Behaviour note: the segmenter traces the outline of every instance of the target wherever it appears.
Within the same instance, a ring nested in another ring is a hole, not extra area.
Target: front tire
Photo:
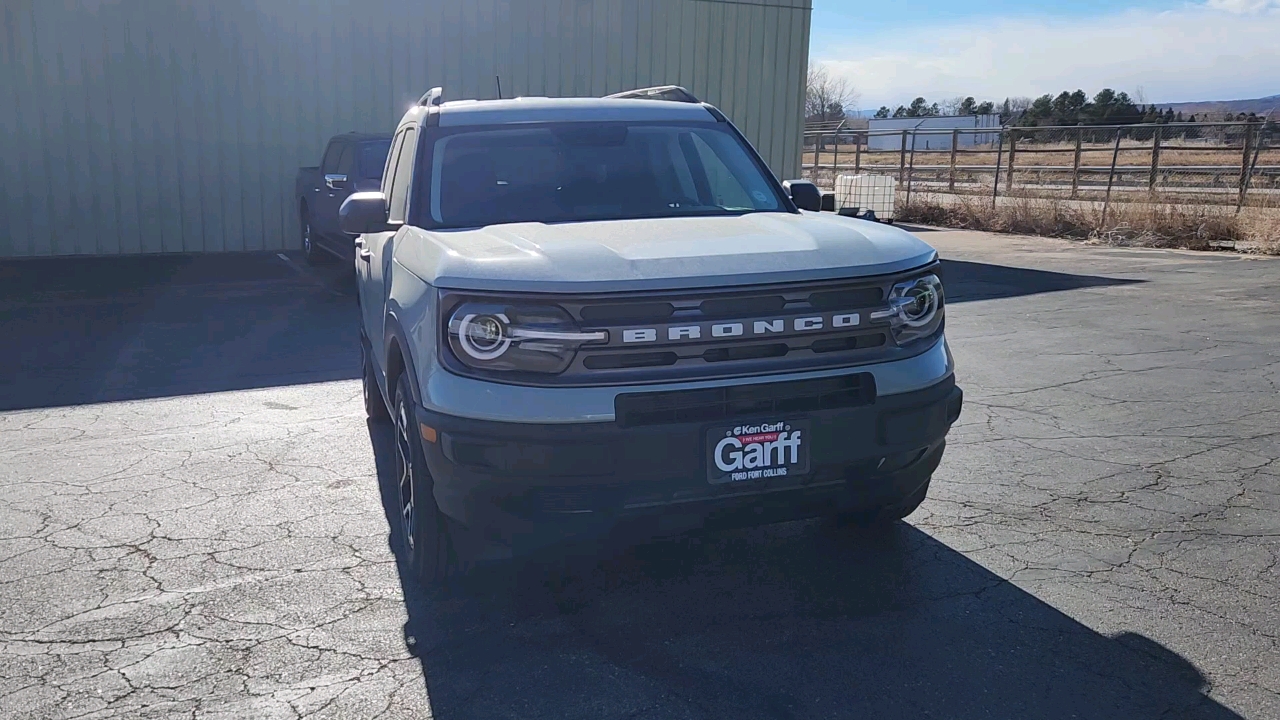
[[[408,376],[405,372],[399,378],[395,388],[394,418],[396,453],[395,491],[399,510],[399,539],[405,564],[411,574],[424,587],[429,587],[445,578],[447,543],[447,525],[435,502],[432,479],[427,466],[408,384]]]
[[[376,371],[367,342],[361,332],[362,381],[363,401],[367,418],[371,421],[381,424],[390,421],[390,415],[382,392],[376,378]]]

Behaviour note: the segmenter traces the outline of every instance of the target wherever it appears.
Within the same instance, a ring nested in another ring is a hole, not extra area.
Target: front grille
[[[570,367],[550,384],[570,385],[617,384],[705,379],[852,366],[907,357],[912,351],[896,346],[885,323],[871,318],[871,313],[883,308],[889,288],[906,277],[933,269],[924,268],[895,276],[752,287],[572,297],[560,303],[586,331],[604,330],[609,333],[609,342],[582,347]],[[821,316],[824,325],[818,330],[802,330],[793,323]],[[856,324],[835,327],[835,315],[857,315]],[[653,339],[626,342],[628,332]],[[680,335],[696,325],[697,336]]]
[[[607,340],[580,345],[567,368],[555,375],[477,372],[490,380],[523,385],[560,386],[637,385],[765,375],[850,367],[905,359],[926,350],[933,342],[923,339],[906,348],[897,344],[885,320],[872,318],[873,313],[885,308],[887,295],[895,283],[938,269],[935,264],[903,273],[871,277],[754,286],[642,292],[552,295],[503,295],[491,301],[514,304],[553,304],[566,311],[581,332],[603,332]],[[461,301],[448,296],[440,301],[447,314],[449,303]]]
[[[624,427],[693,422],[710,422],[750,416],[856,407],[873,404],[876,396],[874,377],[868,372],[837,377],[692,390],[620,394],[615,399],[616,422]]]

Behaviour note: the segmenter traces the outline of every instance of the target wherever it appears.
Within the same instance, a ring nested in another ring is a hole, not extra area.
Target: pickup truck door
[[[326,185],[325,176],[336,172],[340,156],[347,143],[335,138],[330,141],[322,158],[315,184],[307,194],[309,209],[309,217],[314,241],[328,246],[325,239],[337,230],[336,213],[331,211],[331,199],[328,195],[333,191]]]
[[[322,185],[320,189],[317,218],[313,226],[317,228],[326,249],[337,254],[341,257],[350,258],[353,253],[348,236],[341,232],[338,223],[338,210],[345,199],[349,196],[351,184],[355,181],[354,172],[355,146],[349,142],[342,142],[336,159],[330,168],[322,164],[320,181]],[[330,159],[327,152],[326,161]]]
[[[400,226],[397,231],[361,235],[355,242],[356,262],[363,326],[373,352],[380,378],[385,386],[385,370],[387,366],[385,324],[387,313],[386,305],[395,238],[403,236],[412,176],[416,129],[409,127],[401,131],[393,140],[383,178],[383,192],[387,198],[389,223]],[[383,387],[390,394],[391,389]]]

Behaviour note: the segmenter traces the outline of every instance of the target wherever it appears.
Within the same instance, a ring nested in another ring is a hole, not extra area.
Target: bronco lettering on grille
[[[713,339],[736,338],[750,339],[762,336],[794,335],[834,329],[851,329],[861,325],[862,316],[855,312],[838,312],[801,317],[777,318],[744,322],[710,322],[625,328],[621,329],[621,342],[625,345],[652,343],[681,343]]]

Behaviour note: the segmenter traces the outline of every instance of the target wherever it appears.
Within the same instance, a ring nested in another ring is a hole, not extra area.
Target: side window
[[[711,147],[700,137],[695,134],[693,138],[693,144],[696,149],[705,173],[707,182],[715,204],[727,208],[751,208],[756,207],[747,191]]]
[[[335,142],[331,142],[328,147],[323,157],[321,165],[321,174],[328,174],[334,173],[338,164],[339,155],[346,143]]]
[[[337,163],[336,173],[347,176],[350,179],[354,179],[354,153],[352,145],[346,143],[342,150]]]
[[[398,149],[396,166],[388,200],[388,221],[402,223],[406,221],[408,201],[414,164],[414,156],[416,144],[416,128],[406,128]]]
[[[386,164],[382,178],[381,191],[385,196],[389,197],[392,191],[392,187],[394,179],[397,159],[404,135],[402,132],[394,138],[391,148],[386,159]]]

